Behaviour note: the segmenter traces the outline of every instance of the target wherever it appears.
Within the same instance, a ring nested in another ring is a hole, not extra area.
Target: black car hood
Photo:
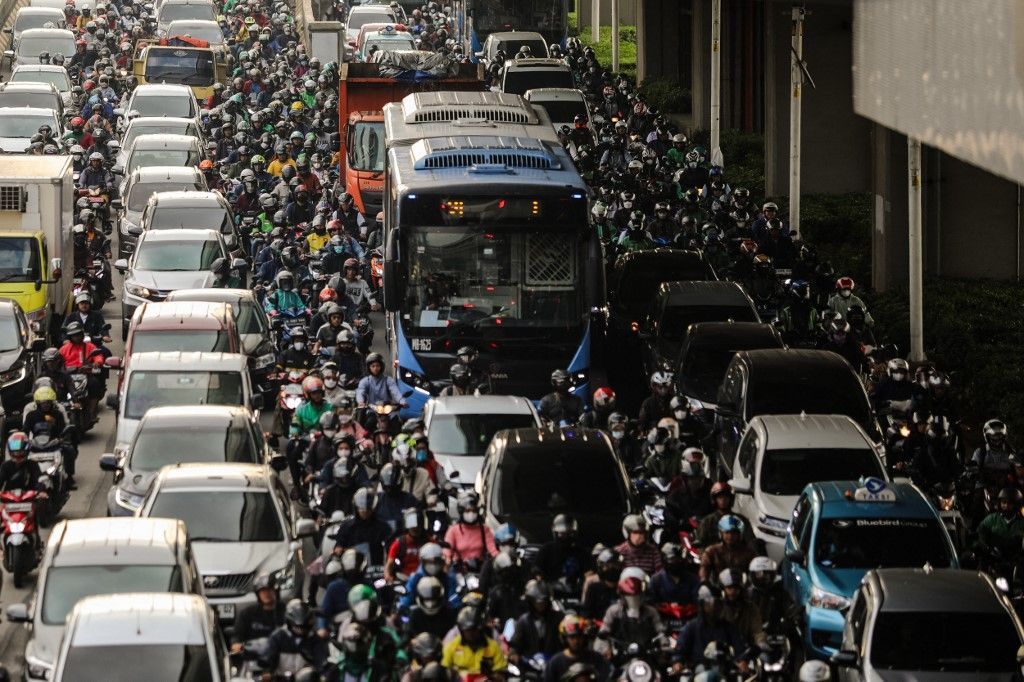
[[[575,515],[579,528],[578,538],[581,545],[589,547],[600,542],[606,545],[617,545],[622,541],[621,524],[625,513],[615,512],[586,515]],[[533,545],[545,543],[551,539],[551,523],[555,515],[556,514],[512,514],[502,515],[501,521],[510,523],[518,530],[526,543]]]
[[[0,351],[0,372],[6,371],[20,359],[24,351],[23,349],[13,349],[15,350]]]

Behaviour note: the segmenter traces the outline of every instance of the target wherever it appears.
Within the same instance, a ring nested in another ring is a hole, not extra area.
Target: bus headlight
[[[430,387],[430,382],[424,375],[406,368],[399,366],[397,372],[399,379],[407,385],[429,391]]]

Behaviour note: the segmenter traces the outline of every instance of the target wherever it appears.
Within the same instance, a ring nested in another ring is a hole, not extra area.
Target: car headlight
[[[262,369],[272,365],[276,362],[276,358],[275,354],[271,352],[257,357],[254,364],[257,369]]]
[[[4,372],[0,373],[0,384],[14,383],[20,381],[25,377],[26,371],[26,366],[22,365],[23,366],[16,367]]]
[[[27,656],[25,660],[28,676],[32,678],[41,679],[48,679],[53,667],[53,665],[46,662],[33,656]]]
[[[762,513],[760,513],[757,520],[759,530],[770,535],[781,538],[785,538],[788,527],[788,521]]]
[[[140,507],[144,496],[131,493],[121,488],[117,488],[115,492],[115,500],[118,505],[127,509],[133,511]]]
[[[296,581],[296,574],[294,562],[290,561],[285,567],[277,571],[272,574],[275,580],[279,590],[288,591],[294,589]]]
[[[809,601],[810,605],[815,607],[820,608],[838,611],[845,611],[850,605],[850,599],[846,597],[825,591],[817,587],[812,587],[811,595]]]
[[[147,299],[151,297],[152,293],[148,288],[138,285],[126,283],[125,288],[128,294]]]

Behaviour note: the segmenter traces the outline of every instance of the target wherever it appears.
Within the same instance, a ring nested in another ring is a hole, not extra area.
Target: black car
[[[678,281],[662,283],[658,289],[649,314],[638,332],[642,345],[642,352],[646,375],[664,369],[673,370],[690,326],[697,323],[734,321],[759,323],[760,319],[752,301],[738,283],[725,281]]]
[[[862,427],[874,443],[880,442],[881,434],[861,379],[845,359],[831,351],[787,349],[745,351],[736,353],[728,367],[718,392],[715,425],[719,478],[724,480],[732,476],[731,471],[740,437],[750,419],[756,415],[808,413],[846,415]]]
[[[675,376],[677,393],[684,395],[710,413],[715,410],[719,387],[733,357],[739,351],[766,349],[783,349],[785,345],[777,329],[771,325],[751,322],[730,321],[726,322],[704,322],[695,324],[690,327],[678,357]]]
[[[480,477],[482,487],[481,498],[486,514],[486,521],[493,529],[504,522],[514,525],[528,544],[539,545],[551,539],[550,527],[553,517],[561,512],[573,515],[579,523],[579,538],[584,547],[598,543],[617,544],[621,541],[621,519],[633,509],[631,486],[626,471],[614,451],[608,436],[601,430],[567,428],[546,429],[526,428],[499,431],[494,436],[486,453]]]
[[[11,300],[0,299],[0,398],[7,421],[21,421],[14,419],[31,399],[32,388],[36,373],[36,359],[34,354],[46,349],[46,341],[34,332],[19,304]],[[3,425],[0,423],[0,436],[3,436]]]

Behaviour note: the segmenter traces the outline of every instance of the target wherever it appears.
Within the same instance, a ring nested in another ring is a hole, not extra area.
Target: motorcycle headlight
[[[254,364],[257,369],[262,369],[266,367],[271,366],[276,362],[276,357],[274,353],[269,353],[257,357]]]
[[[17,534],[24,533],[26,525],[24,522],[12,522],[8,525],[10,534]]]
[[[147,299],[151,297],[152,293],[148,288],[138,285],[126,283],[125,288],[128,294]]]
[[[812,587],[811,595],[809,601],[810,605],[815,607],[820,608],[838,611],[845,611],[850,605],[850,599],[833,593],[828,592],[817,587]]]
[[[115,492],[115,500],[118,505],[126,509],[133,511],[140,507],[144,496],[131,493],[122,488],[118,488]]]
[[[14,383],[20,381],[25,377],[26,371],[26,367],[23,365],[18,367],[14,367],[7,371],[0,373],[0,384],[5,384]]]

